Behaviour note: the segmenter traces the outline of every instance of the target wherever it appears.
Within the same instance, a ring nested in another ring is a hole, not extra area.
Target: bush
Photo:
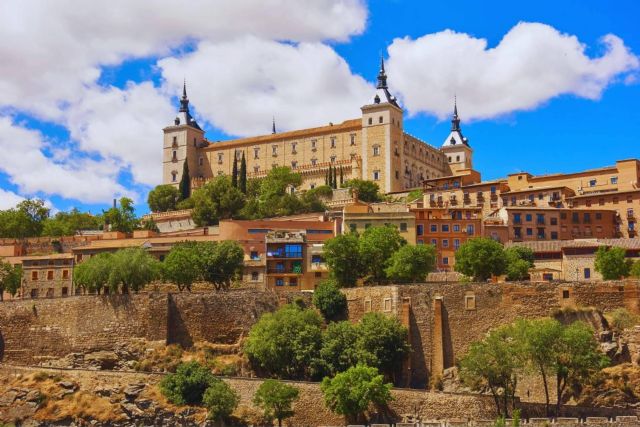
[[[383,405],[392,400],[390,383],[384,383],[383,375],[379,375],[376,368],[358,365],[338,374],[332,379],[325,377],[321,384],[326,406],[335,413],[347,416],[351,421],[360,421],[370,404]]]
[[[265,419],[270,420],[277,419],[280,427],[282,424],[282,420],[290,417],[294,415],[292,406],[299,396],[299,391],[296,387],[288,385],[272,379],[268,379],[263,382],[258,389],[254,397],[254,404],[263,409]]]
[[[160,383],[160,389],[163,395],[171,402],[178,405],[196,405],[202,403],[203,396],[206,390],[216,379],[209,369],[197,362],[193,362],[181,363],[176,370],[176,373],[167,375]]]
[[[640,323],[640,316],[634,314],[630,312],[624,308],[618,308],[611,313],[611,325],[613,329],[619,332],[625,329],[630,328]]]
[[[604,280],[618,280],[628,275],[631,267],[630,261],[625,258],[625,249],[618,247],[612,247],[610,248],[602,246],[596,252],[594,265],[597,272],[601,273]]]
[[[239,403],[239,395],[226,383],[219,379],[214,379],[204,393],[202,400],[208,411],[208,417],[213,420],[217,420],[229,417]]]
[[[342,293],[334,280],[326,280],[320,284],[313,294],[313,304],[318,308],[325,318],[327,320],[334,320],[343,316],[347,308],[347,303],[346,296]]]
[[[500,243],[488,238],[473,238],[462,244],[455,254],[456,262],[454,268],[456,271],[480,281],[485,281],[493,275],[500,275],[505,271],[507,260],[504,250]]]
[[[400,367],[405,356],[410,351],[410,347],[408,343],[408,330],[395,318],[388,317],[380,313],[366,313],[357,327],[358,336],[357,345],[359,357],[359,362],[376,368],[390,376]]]

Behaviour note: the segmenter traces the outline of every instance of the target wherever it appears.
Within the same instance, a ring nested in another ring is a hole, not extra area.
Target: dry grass
[[[623,407],[640,403],[640,367],[628,363],[610,367],[603,370],[599,379],[595,384],[585,387],[578,402],[579,405],[598,406],[614,406]]]
[[[202,407],[197,407],[182,405],[176,405],[167,400],[160,390],[158,385],[146,388],[140,396],[152,400],[160,407],[172,413],[178,414],[188,409],[196,412],[193,416],[194,420],[200,423],[204,422],[207,417],[207,410]]]
[[[58,400],[48,399],[43,407],[38,410],[35,415],[35,419],[43,421],[58,421],[66,419],[94,419],[100,422],[115,421],[120,421],[125,419],[125,415],[117,404],[113,404],[107,399],[85,391],[79,391]]]

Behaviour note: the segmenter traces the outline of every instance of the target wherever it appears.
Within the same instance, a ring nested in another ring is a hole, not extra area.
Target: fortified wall
[[[404,385],[416,388],[424,388],[432,377],[441,375],[444,369],[454,366],[457,359],[464,355],[472,342],[482,339],[489,330],[498,326],[510,323],[520,317],[531,318],[548,316],[558,309],[574,307],[592,307],[605,312],[624,307],[635,313],[640,313],[640,285],[636,282],[531,283],[527,282],[502,284],[478,283],[467,284],[457,283],[437,283],[354,288],[342,290],[347,296],[350,320],[358,321],[366,312],[374,311],[396,316],[408,327],[412,349],[409,365],[403,370]]]
[[[114,349],[140,338],[150,341],[163,341],[169,344],[178,343],[187,346],[199,341],[230,344],[235,343],[243,336],[264,312],[275,310],[279,302],[274,294],[264,292],[243,290],[218,293],[182,294],[151,293],[123,295],[75,296],[63,298],[7,301],[0,303],[0,362],[34,365],[48,359],[61,357],[70,353],[84,353]]]
[[[230,344],[237,343],[264,312],[272,311],[297,295],[279,296],[272,292],[252,290],[233,290],[225,292],[168,294],[164,293],[146,293],[135,295],[77,296],[63,298],[7,301],[0,303],[0,362],[35,365],[50,358],[58,358],[68,354],[108,350],[136,339],[174,343],[189,346],[198,341]],[[623,306],[638,314],[640,305],[640,290],[638,282],[599,282],[595,283],[548,283],[470,284],[448,283],[351,288],[342,290],[347,296],[350,321],[358,321],[366,312],[375,311],[398,317],[409,329],[412,352],[402,374],[402,385],[424,389],[432,378],[436,378],[466,352],[471,343],[482,338],[490,329],[513,321],[519,317],[547,317],[555,310],[565,307],[593,307],[606,312]]]

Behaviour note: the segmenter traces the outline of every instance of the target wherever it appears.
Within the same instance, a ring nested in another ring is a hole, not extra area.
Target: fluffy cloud
[[[68,108],[67,115],[65,119],[72,138],[78,142],[78,147],[85,152],[98,153],[102,158],[110,159],[120,168],[129,169],[135,182],[150,185],[157,185],[161,180],[161,161],[162,126],[170,124],[176,108],[170,104],[170,100],[149,82],[138,84],[129,83],[125,89],[96,87],[86,90],[80,100]]]
[[[318,43],[286,44],[249,37],[245,37],[237,40],[221,43],[202,42],[195,51],[183,57],[162,59],[158,64],[172,92],[177,93],[182,84],[183,76],[188,76],[190,97],[199,114],[215,126],[230,134],[243,136],[268,133],[271,128],[271,120],[274,115],[279,130],[290,129],[320,125],[360,116],[359,107],[366,102],[373,89],[362,77],[352,74],[347,63],[331,47]]]
[[[520,23],[511,29],[495,48],[488,48],[486,40],[449,30],[424,36],[414,40],[409,38],[395,39],[388,49],[389,56],[388,71],[394,88],[410,113],[425,112],[443,118],[450,114],[454,94],[458,95],[458,103],[464,118],[490,118],[514,111],[532,109],[554,97],[564,94],[570,94],[589,99],[598,99],[609,84],[621,75],[638,69],[640,65],[638,57],[632,54],[620,38],[610,34],[601,39],[604,50],[603,56],[591,58],[585,54],[586,47],[575,36],[564,34],[547,25],[535,23]]]
[[[119,170],[116,163],[106,160],[98,161],[71,155],[68,151],[56,149],[38,132],[16,125],[7,117],[0,117],[0,170],[8,175],[11,182],[19,188],[20,193],[25,194],[43,193],[48,195],[57,194],[67,198],[80,200],[90,203],[109,201],[114,195],[133,195],[117,182],[117,174]],[[53,151],[52,157],[44,154],[48,151]]]
[[[156,0],[152,2],[144,0],[78,1],[5,0],[0,3],[0,71],[0,104],[32,112],[48,119],[60,119],[64,113],[64,106],[80,97],[85,87],[92,84],[100,76],[100,65],[119,65],[124,59],[166,54],[188,40],[205,40],[220,41],[250,34],[266,39],[300,41],[343,40],[364,30],[367,14],[366,6],[359,0],[320,0],[309,2],[294,0],[269,0],[224,2],[205,0]]]
[[[0,188],[0,210],[8,209],[14,207],[18,203],[25,199],[14,192],[4,190]]]

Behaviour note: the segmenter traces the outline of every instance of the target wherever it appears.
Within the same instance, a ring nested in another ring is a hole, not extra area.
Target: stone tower
[[[459,171],[465,169],[472,169],[472,157],[473,151],[470,146],[467,138],[463,136],[460,126],[460,121],[457,109],[457,102],[454,101],[454,110],[451,122],[452,123],[451,132],[445,140],[441,148],[446,157],[450,167],[451,171],[454,175]]]
[[[189,109],[189,102],[186,91],[186,83],[185,83],[181,100],[179,112],[172,125],[164,128],[163,155],[163,184],[169,184],[178,186],[182,177],[183,167],[184,161],[188,162],[189,173],[192,178],[202,176],[205,163],[204,159],[199,153],[200,149],[205,142],[204,137],[204,132],[199,126],[196,121],[191,115]]]
[[[403,111],[398,104],[397,99],[389,93],[387,82],[387,77],[384,66],[384,61],[381,57],[376,93],[370,103],[361,107],[362,113],[362,178],[376,182],[379,186],[381,191],[386,193],[403,190],[402,177]]]

